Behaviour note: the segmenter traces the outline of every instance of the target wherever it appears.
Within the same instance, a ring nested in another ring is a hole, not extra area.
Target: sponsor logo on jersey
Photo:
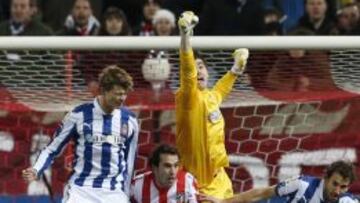
[[[128,134],[128,130],[129,128],[127,123],[125,123],[121,125],[121,135],[126,137]]]
[[[118,135],[108,135],[96,134],[92,136],[91,134],[87,134],[85,135],[85,139],[88,143],[92,143],[95,144],[100,145],[104,143],[106,143],[114,145],[124,144],[126,140],[126,137]]]

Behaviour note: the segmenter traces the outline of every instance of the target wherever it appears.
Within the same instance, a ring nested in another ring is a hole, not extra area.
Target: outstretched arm
[[[304,177],[294,177],[279,183],[277,185],[269,186],[270,187],[252,189],[242,193],[237,194],[230,198],[222,200],[220,200],[210,196],[201,194],[200,196],[200,200],[204,201],[208,201],[214,203],[245,203],[256,202],[262,200],[268,199],[275,196],[283,197],[295,192],[304,187],[303,181],[302,178]],[[302,191],[305,192],[305,190]]]
[[[44,149],[43,149],[38,158],[36,162],[33,166],[23,170],[22,175],[23,179],[29,182],[35,180],[41,176],[45,169],[49,167],[52,163],[54,158],[58,155],[69,141],[76,133],[76,124],[75,117],[73,113],[69,113],[64,119],[61,125],[55,133],[55,137],[51,143]]]
[[[248,49],[244,48],[240,48],[235,50],[233,54],[234,62],[232,67],[230,71],[221,78],[216,84],[213,89],[214,90],[218,93],[219,101],[222,101],[230,92],[231,91],[237,77],[243,73],[246,67],[247,61],[249,56],[249,52]]]

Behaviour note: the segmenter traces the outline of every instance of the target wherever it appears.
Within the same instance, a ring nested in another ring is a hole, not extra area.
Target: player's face
[[[104,92],[104,99],[107,106],[112,109],[119,108],[124,102],[127,96],[127,94],[126,90],[122,87],[118,85],[115,85],[111,90]]]
[[[20,22],[22,23],[30,21],[32,13],[32,9],[30,5],[30,0],[12,0],[11,7],[11,13],[12,19],[16,22]]]
[[[177,155],[169,154],[161,154],[160,157],[159,167],[153,166],[153,172],[155,176],[157,184],[161,187],[165,187],[168,188],[172,186],[176,181],[176,178],[179,167],[179,158]]]
[[[326,0],[308,0],[306,6],[307,13],[309,14],[310,19],[317,20],[319,20],[324,17],[327,9],[327,5],[325,1]]]
[[[195,60],[197,68],[198,76],[197,74],[198,85],[200,89],[205,89],[207,87],[208,79],[208,71],[206,66],[203,60],[198,58],[198,59]]]
[[[91,7],[89,1],[85,0],[77,0],[74,5],[72,14],[76,23],[81,26],[84,26],[88,24],[89,19],[92,14],[92,12]]]
[[[112,35],[116,35],[120,33],[122,30],[123,24],[123,20],[116,17],[112,17],[108,18],[105,22],[106,24],[106,29],[108,33]]]
[[[326,200],[330,201],[334,201],[338,199],[341,194],[346,192],[348,189],[350,184],[350,180],[341,176],[340,174],[335,172],[335,173],[330,176],[329,178],[325,178],[325,187],[324,196]]]

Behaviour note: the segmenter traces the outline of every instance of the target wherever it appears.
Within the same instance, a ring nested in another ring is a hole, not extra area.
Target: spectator
[[[21,36],[33,36],[52,35],[51,29],[40,22],[34,19],[33,16],[35,14],[36,0],[12,0],[10,5],[11,15],[10,20],[5,21],[0,24],[0,35]]]
[[[332,19],[328,5],[329,7],[327,0],[306,0],[305,3],[305,13],[303,17],[301,18],[297,27],[298,28],[304,28],[308,29],[312,31],[317,35],[324,35],[337,34],[338,32],[335,26],[334,20]]]
[[[339,34],[344,35],[349,35],[353,34],[354,30],[360,25],[359,23],[360,15],[358,6],[356,4],[352,3],[353,4],[348,4],[343,7],[338,13],[337,18],[337,25],[339,32]]]
[[[159,36],[169,36],[174,35],[176,31],[175,26],[175,18],[174,14],[170,11],[166,9],[161,9],[156,12],[153,18],[154,35]]]
[[[75,0],[36,0],[38,1],[39,9],[41,13],[42,22],[43,22],[49,26],[57,33],[59,33],[63,28],[64,23],[66,18],[69,14],[69,12],[74,4]],[[103,6],[103,1],[105,0],[90,0],[92,7],[94,15],[98,20],[102,12]]]
[[[114,7],[121,8],[124,12],[127,17],[128,22],[131,28],[134,28],[135,25],[139,25],[142,20],[142,13],[143,15],[142,9],[144,2],[144,0],[100,0],[103,2],[104,6],[104,13],[106,9],[110,7]]]
[[[146,0],[143,6],[143,19],[139,26],[135,27],[134,30],[135,35],[145,36],[149,36],[154,35],[153,20],[153,18],[156,12],[161,8],[159,0]]]
[[[202,12],[200,15],[200,19],[198,27],[195,31],[197,35],[260,35],[264,33],[263,14],[263,10],[261,5],[258,1],[252,0],[207,0],[204,5]]]
[[[327,91],[336,89],[336,86],[333,81],[331,75],[329,57],[327,53],[323,51],[311,51],[299,49],[292,49],[285,54],[279,55],[272,68],[268,73],[266,81],[269,88],[273,90],[287,92],[302,92],[302,93],[310,91]],[[311,35],[315,35],[312,31],[302,28],[294,31],[289,34],[298,36]],[[304,94],[299,95],[304,97]]]
[[[90,0],[76,0],[73,6],[71,14],[67,17],[65,21],[64,30],[60,32],[60,34],[65,35],[81,36],[85,36],[98,35],[100,27],[100,23],[99,22],[93,14],[93,13]]]
[[[131,35],[131,29],[129,26],[126,15],[125,14],[121,9],[114,7],[109,7],[105,12],[103,16],[103,20],[102,25],[100,32],[100,35],[107,36],[126,36]]]
[[[179,154],[176,148],[166,144],[162,144],[155,149],[150,158],[151,172],[142,174],[134,178],[131,190],[131,203],[156,202],[179,202],[196,203],[196,184],[193,176],[190,174],[179,169]]]

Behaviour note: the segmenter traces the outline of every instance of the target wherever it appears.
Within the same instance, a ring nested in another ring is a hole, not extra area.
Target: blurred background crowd
[[[91,35],[110,36],[164,36],[177,35],[176,19],[184,10],[193,10],[200,18],[200,22],[196,30],[196,35],[356,35],[360,34],[360,0],[354,0],[0,0],[0,36],[42,36],[49,35],[72,36],[87,36]]]

